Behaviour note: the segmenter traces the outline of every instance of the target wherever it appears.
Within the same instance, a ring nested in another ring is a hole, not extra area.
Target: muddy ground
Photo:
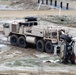
[[[27,47],[26,49],[14,46],[11,46],[9,43],[7,46],[7,43],[3,44],[1,42],[0,47],[0,74],[3,75],[51,75],[49,74],[54,75],[76,75],[76,65],[74,64],[75,65],[69,64],[65,64],[67,65],[60,63],[59,64],[59,59],[61,59],[57,56],[52,55],[54,54],[48,54],[44,52],[38,52],[35,48],[35,46],[31,47],[31,44],[28,49]],[[0,33],[0,37],[3,37],[4,39],[2,40],[6,40],[4,37],[5,36],[1,34],[3,33]]]
[[[3,29],[2,25],[1,23],[0,29],[1,33],[0,31],[0,74],[3,75],[76,75],[76,65],[74,64],[66,64],[66,65],[59,62],[60,58],[59,56],[56,56],[52,54],[50,54],[43,52],[39,52],[37,51],[35,46],[31,45],[30,44],[28,48],[22,48],[15,46],[10,45],[10,44],[9,40],[7,43],[7,38],[2,34],[3,32],[2,33]],[[60,26],[59,24],[55,24],[44,20],[40,21],[42,20],[39,20],[39,24],[41,24],[42,26],[42,24],[46,25],[47,24],[52,26],[52,25],[54,26],[58,26],[64,27],[69,29],[69,34],[73,35],[72,36],[76,37],[76,28],[73,28],[69,27],[69,28],[60,24]],[[9,19],[11,17],[8,17],[8,21]],[[5,20],[7,19],[6,17]],[[3,17],[2,19],[4,19]]]
[[[18,18],[18,19],[21,18],[25,17],[26,16],[36,16],[36,17],[38,16],[39,18],[44,16],[46,17],[45,15],[59,16],[63,15],[75,17],[76,15],[76,10],[64,10],[66,11],[62,10],[60,11],[56,9],[51,9],[53,10],[49,10],[35,11],[31,10],[25,11],[27,10],[19,11],[12,11],[14,10],[10,11],[12,10],[7,11],[3,10],[5,11],[0,11],[0,75],[76,75],[76,64],[72,65],[74,64],[66,64],[66,65],[59,62],[60,58],[59,56],[56,56],[52,54],[50,54],[43,52],[39,52],[37,51],[35,46],[31,46],[31,45],[27,48],[22,48],[15,46],[10,45],[10,44],[9,40],[7,43],[7,38],[2,34],[3,32],[3,28],[2,23],[3,25],[4,21],[10,20]],[[76,30],[75,26],[76,28],[76,23],[72,24],[69,24],[69,27],[66,29],[69,29],[69,34],[73,36],[74,37],[76,37]],[[56,24],[50,22],[46,20],[47,21],[43,20],[42,21],[40,20],[39,19],[40,23],[38,24],[45,25],[57,26],[66,27],[65,24],[58,24],[54,23]],[[4,6],[6,4],[8,4],[10,5],[9,1],[8,3],[4,2],[6,3],[3,2]],[[74,25],[75,27],[71,28],[73,27],[70,27],[70,25]],[[76,3],[74,3],[72,7],[74,6],[76,8],[74,4]],[[2,3],[2,2],[0,3],[1,5]]]

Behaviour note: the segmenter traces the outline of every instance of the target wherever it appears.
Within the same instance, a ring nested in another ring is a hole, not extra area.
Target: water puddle
[[[0,54],[6,51],[11,49],[12,48],[8,46],[3,44],[0,44]]]

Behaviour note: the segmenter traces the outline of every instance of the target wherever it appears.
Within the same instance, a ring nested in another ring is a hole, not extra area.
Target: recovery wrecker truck
[[[61,57],[63,61],[64,62],[68,62],[69,60],[73,63],[75,63],[74,52],[72,48],[72,44],[69,44],[72,42],[72,38],[67,34],[67,30],[63,28],[58,27],[49,25],[36,25],[38,24],[37,22],[37,18],[31,17],[27,17],[26,19],[25,17],[25,21],[23,24],[22,22],[14,23],[10,24],[12,23],[6,23],[2,26],[4,26],[4,30],[5,36],[10,36],[10,41],[11,45],[16,46],[18,46],[24,48],[29,47],[29,43],[34,44],[36,46],[37,50],[42,52],[43,51],[48,52],[46,53],[50,53],[54,52],[55,47],[56,48],[60,50],[62,49],[63,51],[62,57]],[[63,48],[62,46],[63,44]]]

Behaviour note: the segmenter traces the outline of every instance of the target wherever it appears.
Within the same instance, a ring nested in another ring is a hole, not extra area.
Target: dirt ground
[[[1,24],[0,28],[1,26],[0,31],[1,31],[0,34],[0,75],[76,75],[76,65],[69,64],[65,65],[58,62],[56,61],[59,61],[60,58],[57,56],[52,55],[54,54],[48,54],[44,52],[38,52],[35,47],[34,45],[32,48],[30,44],[29,47],[30,48],[22,48],[15,46],[11,46],[10,43],[5,42],[1,42],[1,38],[2,39],[5,41],[7,40],[5,36],[2,34],[3,28]],[[16,18],[21,17],[21,18],[25,15],[26,17],[28,13],[29,14],[30,12],[26,11],[27,12],[23,11],[22,12],[20,11],[10,11],[9,10],[10,17],[8,14],[4,14],[6,15],[6,17],[3,15],[0,17],[4,19],[5,18],[9,19],[11,17],[12,19],[11,14],[12,16],[13,14],[13,19],[15,16],[15,18],[18,17]],[[34,16],[41,15],[41,13],[45,12],[43,11],[31,11],[31,14],[29,15],[32,15],[33,13]],[[76,28],[75,30],[75,28],[70,28],[70,33],[74,35],[75,33]],[[3,13],[7,12],[6,13],[9,11],[7,11],[1,11]],[[49,11],[46,11],[47,14],[49,14]],[[20,14],[21,12],[22,14],[18,16],[18,14]],[[49,24],[51,23],[47,23],[47,22],[44,24]],[[27,13],[26,14],[22,15],[23,13]],[[54,11],[50,12],[53,13],[53,12]],[[45,14],[46,13],[42,14],[45,15]],[[74,14],[73,16],[75,16]],[[72,16],[72,13],[71,14]],[[43,25],[43,22],[42,23]],[[11,13],[12,12],[12,14]]]
[[[29,48],[22,48],[15,46],[11,46],[9,42],[5,41],[8,39],[2,34],[3,32],[2,33],[3,29],[3,28],[2,24],[0,24],[0,75],[76,75],[76,63],[75,65],[69,64],[63,65],[65,64],[59,63],[59,59],[61,59],[57,56],[52,55],[54,54],[50,54],[43,52],[38,52],[36,49],[34,45],[32,48],[30,44]],[[5,11],[0,11],[0,21],[3,20],[8,19],[8,20],[12,18],[22,18],[26,16],[37,16],[52,15],[59,15],[59,16],[61,15],[76,16],[76,10],[60,10],[62,11],[55,9],[51,9],[53,10],[45,10],[35,11],[31,10],[25,11],[27,10],[19,11],[12,11],[14,10],[10,11],[12,10],[7,11],[3,10]],[[70,31],[69,33],[76,37],[76,28],[70,28],[69,27]],[[10,5],[12,3],[10,2],[2,2],[1,0],[0,4],[2,4],[6,5],[6,4]],[[71,5],[73,5],[72,7],[74,6],[76,8],[74,4]],[[49,23],[44,23],[47,24],[51,24]],[[3,38],[3,41],[1,41],[2,40]],[[42,23],[43,25],[43,22]]]
[[[59,10],[47,10],[37,11],[33,11],[30,10],[26,11],[0,11],[0,15],[1,19],[3,17],[13,17],[11,18],[16,17],[21,17],[30,16],[43,15],[59,15]],[[76,16],[76,10],[64,10],[66,11],[62,10],[60,14],[61,15],[69,15]]]
[[[44,52],[41,52],[43,53],[37,51],[35,48],[36,47],[32,47],[30,46],[29,48],[23,49],[25,48],[16,47],[9,45],[4,44],[0,44],[0,75],[76,75],[76,65],[73,65],[69,64],[65,65],[60,63],[51,62],[47,61],[49,62],[44,62],[47,60],[52,60],[50,59],[55,60],[59,59],[57,58],[59,57],[52,55],[54,54],[48,54]],[[25,62],[24,65],[21,65],[20,62],[23,61]],[[12,64],[13,61],[15,61],[13,65]],[[1,36],[2,36],[1,32],[0,35]]]
[[[0,26],[1,24],[0,29],[0,75],[76,75],[76,65],[69,64],[65,65],[58,62],[56,61],[59,61],[60,58],[57,56],[52,55],[54,54],[48,54],[44,52],[41,52],[43,53],[37,51],[34,45],[32,48],[30,45],[30,47],[25,49],[26,48],[15,47],[17,46],[11,46],[9,42],[7,43],[8,42],[4,42],[5,41],[7,40],[5,36],[2,34],[3,28],[1,23]],[[53,10],[49,10],[35,11],[31,10],[25,11],[27,10],[19,11],[10,11],[12,10],[6,11],[0,11],[0,19],[7,19],[9,20],[11,18],[22,18],[26,16],[37,16],[52,15],[67,15],[76,16],[76,10],[64,10],[58,11],[60,10],[51,9]],[[70,28],[71,34],[72,34],[76,36],[75,33],[76,35],[75,31],[76,29]],[[3,41],[3,43],[2,44],[1,39],[5,40]],[[50,59],[51,61],[51,62],[49,61]],[[6,3],[9,4],[11,3]]]
[[[10,5],[11,3],[11,1],[0,1],[0,4],[6,5]]]

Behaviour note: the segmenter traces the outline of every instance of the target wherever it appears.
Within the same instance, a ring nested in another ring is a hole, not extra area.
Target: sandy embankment
[[[10,11],[0,11],[0,18],[9,18],[7,19],[12,18],[22,18],[26,16],[35,16],[48,15],[59,15],[59,10],[49,10],[45,11],[47,10],[34,11],[32,10],[31,12],[30,10],[26,11],[12,11],[8,10]],[[60,15],[67,15],[76,16],[76,10],[67,10],[69,11],[65,10],[62,10]],[[3,28],[1,24],[0,29],[0,31],[3,31]]]
[[[31,10],[25,11],[27,10],[21,11],[12,11],[8,10],[10,11],[0,11],[0,17],[4,17],[2,18],[7,17],[23,17],[28,16],[41,15],[59,15],[59,10],[45,10],[35,11]],[[76,16],[76,10],[62,10],[60,15],[69,15]]]

